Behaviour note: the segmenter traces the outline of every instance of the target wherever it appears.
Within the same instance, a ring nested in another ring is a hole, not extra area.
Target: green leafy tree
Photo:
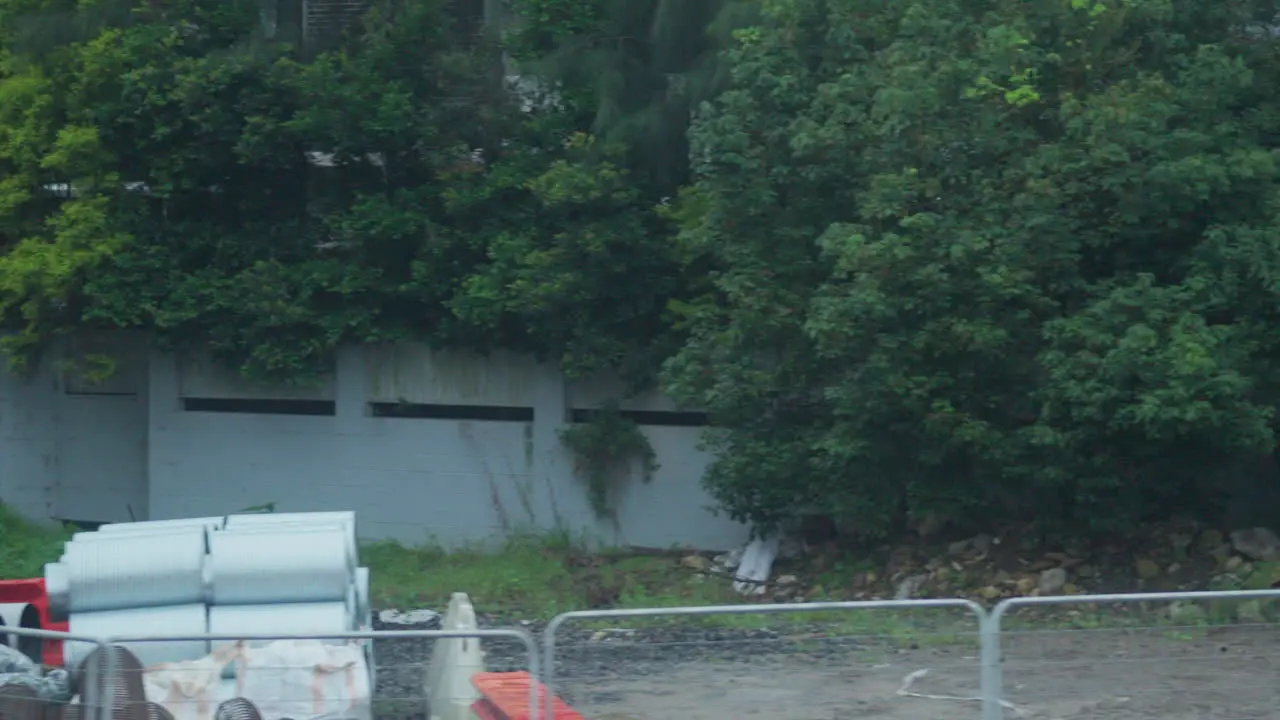
[[[12,244],[0,267],[0,309],[11,326],[25,328],[10,348],[24,357],[52,335],[87,324],[149,329],[174,346],[208,348],[249,375],[305,382],[324,369],[338,344],[405,338],[483,350],[497,347],[533,352],[583,372],[603,367],[634,366],[634,376],[652,375],[666,334],[665,309],[679,273],[651,192],[640,187],[617,145],[594,137],[578,112],[551,104],[528,108],[500,74],[500,49],[480,27],[479,3],[379,2],[339,46],[312,59],[264,36],[260,2],[112,3],[105,14],[94,4],[14,7],[12,28],[39,28],[59,40],[28,50],[16,42],[0,101],[3,229]]]
[[[933,0],[899,3],[780,0],[766,4],[765,22],[737,33],[731,89],[702,109],[692,134],[696,182],[686,198],[684,242],[715,259],[715,290],[688,308],[692,339],[667,368],[669,384],[685,401],[709,406],[725,429],[711,438],[721,455],[708,476],[709,487],[733,514],[768,527],[811,512],[831,513],[850,534],[876,536],[930,514],[972,524],[1023,518],[1104,530],[1181,510],[1204,510],[1219,500],[1210,472],[1237,452],[1271,450],[1275,407],[1273,303],[1276,266],[1275,46],[1260,18],[1275,17],[1275,4],[1119,0],[1030,3]]]

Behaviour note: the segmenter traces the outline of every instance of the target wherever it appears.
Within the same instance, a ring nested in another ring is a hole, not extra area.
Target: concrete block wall
[[[154,351],[143,336],[77,337],[56,349],[30,378],[0,371],[0,500],[29,517],[108,522],[226,513],[273,502],[279,511],[355,509],[364,537],[453,544],[496,542],[514,531],[563,529],[603,544],[657,547],[683,545],[712,550],[731,547],[746,539],[746,528],[712,514],[699,481],[710,458],[696,448],[702,430],[658,394],[631,398],[621,404],[641,425],[657,453],[660,467],[650,483],[641,483],[638,468],[618,497],[616,522],[597,520],[558,433],[567,422],[622,394],[620,385],[605,378],[569,384],[555,368],[505,354],[487,358],[433,353],[418,345],[352,348],[340,353],[332,376],[313,389],[252,385],[216,363]],[[94,354],[115,357],[117,372],[105,381],[92,381],[81,372]]]
[[[147,420],[145,338],[137,335],[88,333],[52,346],[34,372],[20,376],[0,370],[0,500],[28,517],[99,521],[124,521],[148,517],[146,451],[148,431]],[[99,380],[87,372],[95,355],[113,357],[115,370],[109,379]]]
[[[339,354],[331,382],[304,393],[277,388],[250,388],[211,365],[153,352],[150,359],[148,468],[150,516],[154,519],[227,512],[272,502],[279,511],[355,509],[364,537],[456,545],[500,540],[507,533],[527,529],[563,529],[602,543],[649,547],[689,546],[723,550],[746,539],[746,528],[711,514],[699,480],[709,459],[696,448],[700,429],[686,426],[645,426],[662,464],[651,483],[628,482],[619,500],[617,522],[596,519],[557,432],[576,410],[595,407],[616,390],[608,381],[569,387],[557,369],[511,355],[482,358],[432,353],[417,345],[352,348]],[[641,398],[623,407],[652,412],[666,401]],[[280,414],[284,409],[315,414]]]
[[[54,403],[59,391],[54,375],[46,365],[30,378],[19,377],[9,372],[0,372],[0,501],[28,518],[47,518],[53,515],[54,490],[57,482],[58,462],[57,412]]]

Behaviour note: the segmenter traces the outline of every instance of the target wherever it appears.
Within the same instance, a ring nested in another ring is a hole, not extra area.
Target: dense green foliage
[[[1270,469],[1280,391],[1280,192],[1280,6],[1269,0],[512,0],[501,33],[481,21],[481,0],[380,1],[339,46],[314,58],[263,31],[261,0],[2,0],[0,74],[0,300],[15,357],[26,357],[52,336],[84,326],[144,328],[176,346],[205,345],[249,374],[303,382],[324,367],[338,344],[410,337],[449,347],[506,348],[556,359],[573,374],[614,368],[639,381],[659,375],[676,398],[711,411],[718,459],[705,480],[728,512],[766,527],[819,513],[854,536],[877,536],[927,516],[963,524],[1036,518],[1046,526],[1107,530],[1184,511],[1215,517],[1280,481]]]
[[[83,324],[153,328],[165,341],[206,345],[250,374],[304,381],[324,367],[339,343],[406,338],[484,349],[497,346],[530,351],[585,369],[621,364],[662,334],[661,313],[680,273],[643,186],[631,180],[620,150],[579,130],[576,107],[525,114],[504,86],[497,44],[484,38],[477,13],[431,1],[376,5],[345,47],[305,61],[288,45],[263,41],[258,0],[167,2],[49,52],[10,57],[3,71],[0,225],[12,248],[0,269],[0,306],[10,324],[25,328],[14,349],[34,348],[51,333]],[[50,198],[49,185],[75,188],[73,200]],[[307,153],[329,154],[323,163],[308,162]],[[67,24],[84,26],[71,12]]]

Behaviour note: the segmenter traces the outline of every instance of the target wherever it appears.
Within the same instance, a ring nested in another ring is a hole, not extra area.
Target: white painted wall
[[[653,547],[680,545],[724,550],[746,539],[746,528],[711,514],[699,481],[710,458],[696,449],[699,428],[644,426],[661,466],[649,484],[636,477],[620,493],[616,522],[596,519],[558,434],[574,408],[594,408],[619,391],[618,383],[605,379],[569,385],[555,368],[509,354],[484,357],[433,353],[415,344],[353,348],[340,353],[333,374],[316,388],[258,387],[202,358],[182,358],[150,349],[140,338],[116,338],[121,374],[91,387],[74,372],[60,372],[54,363],[29,381],[0,373],[0,499],[31,516],[106,521],[227,513],[271,502],[281,511],[353,509],[358,513],[361,536],[453,545],[492,542],[513,531],[563,529],[601,543]],[[532,409],[533,421],[374,417],[369,403],[423,404]],[[332,400],[333,415],[313,416],[184,410],[184,398],[223,400]],[[624,410],[673,410],[671,402],[654,393],[622,403]],[[60,358],[101,351],[111,345],[100,340],[65,348]]]
[[[698,428],[645,427],[659,457],[660,468],[651,483],[629,482],[619,500],[617,522],[598,520],[591,511],[569,455],[557,437],[575,401],[598,407],[597,396],[570,391],[558,370],[510,354],[482,357],[431,353],[419,345],[352,348],[339,355],[332,386],[319,395],[336,401],[332,418],[183,411],[182,396],[191,386],[186,369],[172,357],[157,353],[151,358],[150,411],[150,507],[153,518],[228,512],[273,501],[278,510],[356,509],[364,537],[454,545],[489,541],[516,530],[562,528],[602,543],[655,547],[685,545],[710,549],[728,548],[746,539],[746,528],[706,511],[711,502],[699,483],[709,459],[697,449]],[[533,408],[533,422],[371,417],[370,402]],[[212,397],[216,386],[201,386],[202,397]],[[640,399],[645,408],[661,405],[660,401]]]

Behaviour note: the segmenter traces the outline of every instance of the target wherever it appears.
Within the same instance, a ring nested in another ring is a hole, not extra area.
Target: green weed
[[[0,503],[0,579],[18,579],[43,577],[43,566],[47,563],[56,561],[61,555],[64,543],[70,539],[73,529],[35,523],[24,518],[8,507]]]

